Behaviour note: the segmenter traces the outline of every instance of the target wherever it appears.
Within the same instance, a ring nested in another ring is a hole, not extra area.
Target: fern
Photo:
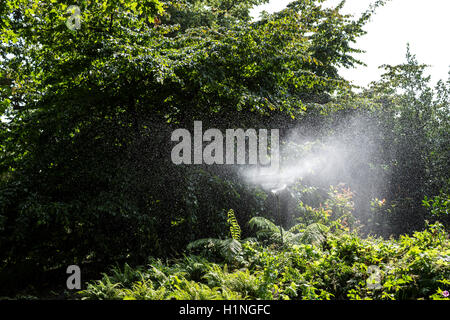
[[[249,226],[252,228],[257,229],[257,234],[258,236],[271,235],[271,234],[279,232],[279,230],[277,226],[271,221],[263,217],[253,217],[249,222]]]
[[[224,240],[219,239],[215,238],[203,238],[205,239],[200,239],[190,242],[187,246],[187,250],[191,251],[199,249],[204,249],[209,250],[214,249],[221,246],[221,244]]]
[[[303,230],[303,226],[299,224],[293,227],[288,231],[283,230],[283,241],[290,244],[307,244],[320,245],[326,240],[326,236],[329,230],[327,227],[319,223],[313,223]],[[265,238],[272,241],[281,242],[281,237],[280,228],[268,219],[261,217],[254,217],[249,222],[250,227],[256,230],[256,236],[259,238]]]
[[[326,236],[329,230],[329,228],[319,223],[313,223],[306,228],[303,234],[300,239],[300,242],[306,244],[312,244],[317,246],[322,244],[326,239]]]
[[[260,287],[264,283],[259,281],[258,277],[262,274],[257,271],[252,274],[251,275],[250,270],[246,269],[242,270],[237,270],[229,274],[225,265],[223,269],[218,265],[214,264],[214,265],[209,266],[209,272],[205,274],[204,278],[207,282],[209,287],[219,287],[223,289],[228,289],[233,292],[237,292],[245,298],[250,298],[254,299],[257,297],[257,293]]]
[[[241,255],[242,251],[242,246],[240,241],[233,239],[224,239],[226,240],[211,238],[206,238],[194,241],[188,244],[187,249],[191,251],[195,251],[198,250],[203,251],[203,255],[207,256],[212,253],[218,255],[224,259],[228,262],[239,262],[243,260]]]
[[[271,221],[263,217],[254,217],[249,221],[249,225],[252,229],[256,229],[256,236],[259,238],[263,238],[278,242],[281,241],[281,235],[280,228]],[[283,230],[283,240],[290,237],[290,233]]]
[[[230,209],[227,214],[228,218],[227,221],[230,225],[230,230],[232,239],[239,241],[241,238],[241,229],[238,223],[233,209]]]

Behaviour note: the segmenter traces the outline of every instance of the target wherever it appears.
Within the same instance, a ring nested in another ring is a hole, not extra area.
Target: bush
[[[425,230],[397,239],[386,240],[370,237],[364,240],[354,232],[338,230],[327,234],[322,243],[285,243],[282,247],[271,244],[264,246],[255,242],[244,242],[240,254],[243,259],[240,264],[213,263],[203,258],[195,256],[187,256],[180,260],[169,263],[154,262],[146,268],[137,268],[134,276],[118,276],[118,274],[130,274],[130,268],[126,266],[123,271],[114,270],[111,276],[105,275],[102,280],[89,284],[87,289],[79,293],[83,299],[229,299],[301,299],[305,300],[332,299],[380,299],[384,300],[409,299],[450,299],[446,296],[450,283],[450,246],[449,235],[440,223],[429,225]]]

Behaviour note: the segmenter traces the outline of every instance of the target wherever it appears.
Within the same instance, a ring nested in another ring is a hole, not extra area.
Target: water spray
[[[273,173],[269,174],[262,175],[258,174],[254,174],[251,179],[253,183],[259,184],[264,189],[270,192],[275,195],[276,201],[276,206],[277,216],[280,222],[281,223],[280,201],[279,194],[284,190],[288,188],[288,183],[293,182],[285,178],[282,174],[278,173]],[[279,227],[281,239],[281,243],[283,246],[283,230],[281,224]]]

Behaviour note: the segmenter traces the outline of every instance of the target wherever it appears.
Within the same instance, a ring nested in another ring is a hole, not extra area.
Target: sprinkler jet
[[[270,191],[273,192],[271,193],[277,194],[282,191],[286,189],[287,187],[287,185],[285,184],[278,186]]]

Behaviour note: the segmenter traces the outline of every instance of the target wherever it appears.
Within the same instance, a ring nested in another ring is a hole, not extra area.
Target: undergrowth
[[[267,233],[261,232],[259,238],[241,241],[234,239],[199,243],[212,249],[219,245],[217,250],[203,251],[196,255],[191,252],[182,259],[166,262],[152,259],[148,265],[132,268],[126,264],[121,268],[115,267],[100,280],[88,284],[86,289],[78,293],[82,299],[181,299],[185,300],[200,299],[301,299],[305,300],[332,299],[381,299],[385,300],[404,299],[449,299],[447,291],[450,287],[450,245],[448,233],[440,223],[429,225],[423,231],[389,240],[371,237],[363,239],[353,231],[321,227],[319,231],[311,231],[308,237],[305,228],[299,237],[291,236],[291,241],[284,241],[283,245],[275,238],[268,240]],[[227,249],[230,244],[235,244],[235,251]],[[259,220],[259,227],[264,230],[264,223]]]

